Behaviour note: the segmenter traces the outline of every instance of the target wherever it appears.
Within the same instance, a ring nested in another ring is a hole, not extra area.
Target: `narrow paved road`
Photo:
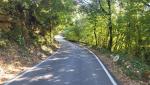
[[[65,40],[61,37],[58,37],[57,35],[57,40],[60,42],[61,46],[61,47],[55,54],[51,56],[46,60],[35,66],[31,69],[22,74],[15,78],[5,83],[4,85],[117,85],[113,78],[110,74],[105,68],[101,62],[96,57],[96,56],[86,49],[80,47]]]

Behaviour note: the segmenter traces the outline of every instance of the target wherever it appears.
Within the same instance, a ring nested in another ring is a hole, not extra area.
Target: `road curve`
[[[61,48],[54,54],[44,61],[35,66],[31,69],[25,72],[13,79],[5,83],[4,85],[117,85],[116,81],[113,78],[102,63],[101,62],[96,56],[85,48],[82,48],[65,40],[60,36],[57,36],[56,39],[60,42],[61,46]]]

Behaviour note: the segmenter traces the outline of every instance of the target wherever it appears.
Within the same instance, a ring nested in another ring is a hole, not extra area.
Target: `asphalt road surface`
[[[35,66],[31,69],[25,72],[13,79],[5,83],[4,85],[118,85],[114,79],[107,70],[100,60],[91,52],[85,48],[80,47],[65,40],[60,36],[56,36],[56,39],[60,42],[61,46],[61,48],[54,54],[44,61]]]

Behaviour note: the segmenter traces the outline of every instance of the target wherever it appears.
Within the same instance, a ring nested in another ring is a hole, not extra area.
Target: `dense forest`
[[[10,40],[14,41],[20,45],[25,46],[29,44],[38,43],[42,44],[45,43],[49,44],[53,42],[53,38],[52,40],[53,34],[56,32],[53,32],[57,26],[62,22],[66,23],[63,20],[65,14],[67,14],[66,11],[71,9],[67,8],[69,7],[65,7],[65,5],[70,6],[66,4],[62,4],[60,0],[38,0],[1,0],[0,5],[1,3],[0,15],[1,13],[1,20],[0,22],[5,24],[7,25],[7,29],[2,26],[1,29],[1,36],[7,38]]]
[[[92,47],[95,48],[101,52],[111,52],[112,54],[110,57],[114,56],[119,57],[118,63],[122,68],[127,75],[130,76],[135,79],[142,79],[144,75],[145,76],[149,76],[150,64],[150,11],[150,5],[149,0],[90,0],[78,0],[78,4],[79,3],[76,7],[76,9],[73,14],[74,15],[72,21],[68,27],[65,27],[64,32],[64,33],[68,40],[80,42]]]
[[[123,54],[128,55],[129,59],[135,57],[142,61],[140,62],[145,62],[149,65],[149,46],[150,42],[149,35],[150,37],[149,22],[150,17],[149,12],[149,6],[148,1],[143,1],[139,0],[133,1],[113,0],[115,1],[103,0],[102,1],[97,0],[93,3],[85,2],[90,4],[83,5],[85,4],[79,5],[82,7],[79,7],[76,11],[76,15],[80,17],[75,17],[74,23],[73,21],[71,26],[65,29],[66,34],[68,31],[68,35],[66,35],[69,39],[78,41],[101,48],[106,48],[110,51],[112,52],[119,53],[118,52]],[[97,1],[99,1],[99,2],[95,2]]]
[[[44,45],[49,46],[54,49],[54,43],[57,43],[54,39],[54,35],[61,33],[66,39],[74,42],[78,42],[84,44],[101,52],[112,54],[107,57],[119,56],[117,63],[121,67],[125,74],[129,76],[134,79],[142,80],[146,81],[150,79],[150,23],[150,0],[1,0],[0,3],[0,51],[7,48],[7,47],[12,45],[11,42],[16,44],[27,53],[32,46],[37,47],[41,47]]]

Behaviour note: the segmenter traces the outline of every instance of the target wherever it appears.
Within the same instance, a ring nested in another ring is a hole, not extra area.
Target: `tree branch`
[[[98,0],[98,3],[101,9],[104,13],[108,14],[108,12],[102,7],[101,2],[102,1]]]
[[[101,2],[102,1],[98,0],[98,5],[99,3],[100,8],[102,11],[103,12],[106,14],[108,14],[108,12],[102,7]],[[98,11],[97,8],[96,8],[92,5],[90,4],[92,3],[90,3],[85,0],[82,0],[86,3],[88,4],[93,8],[97,10],[95,11]]]

